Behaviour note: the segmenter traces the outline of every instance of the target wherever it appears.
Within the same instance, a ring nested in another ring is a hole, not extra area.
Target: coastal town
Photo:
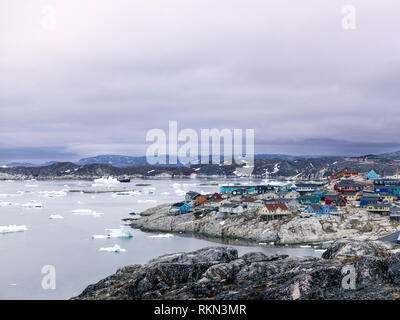
[[[214,237],[243,239],[261,242],[288,243],[303,243],[328,241],[346,238],[375,240],[399,231],[400,211],[399,195],[400,191],[400,179],[399,175],[381,176],[372,169],[366,175],[355,171],[341,171],[333,174],[324,180],[296,182],[272,180],[269,184],[252,185],[245,183],[239,184],[235,183],[219,185],[219,191],[211,194],[201,194],[193,191],[187,192],[181,202],[162,205],[143,212],[140,218],[132,220],[132,227],[148,230],[210,235]]]
[[[340,215],[345,212],[342,208],[362,208],[371,213],[389,216],[392,221],[400,221],[400,202],[398,202],[400,190],[400,176],[382,177],[372,170],[365,176],[353,171],[342,171],[329,177],[326,181],[295,183],[285,183],[258,185],[222,185],[218,193],[204,195],[191,191],[186,194],[184,201],[173,204],[170,209],[171,214],[184,214],[191,211],[198,215],[217,210],[223,216],[230,214],[240,214],[246,212],[257,212],[262,218],[268,220],[281,219],[297,213],[302,217],[306,218],[312,215],[321,215],[325,214]]]

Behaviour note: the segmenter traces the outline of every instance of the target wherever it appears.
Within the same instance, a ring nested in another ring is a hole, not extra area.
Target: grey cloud
[[[62,148],[68,153],[85,156],[101,153],[145,154],[145,132],[153,128],[167,128],[169,120],[178,120],[179,128],[255,128],[256,141],[270,141],[269,145],[257,142],[256,151],[261,153],[278,147],[273,141],[279,142],[279,153],[298,154],[337,154],[383,152],[397,147],[396,139],[399,135],[398,76],[400,67],[397,14],[400,4],[394,0],[374,1],[353,0],[357,13],[357,30],[345,32],[340,26],[342,1],[332,1],[323,4],[318,0],[292,1],[233,0],[228,2],[171,0],[167,3],[162,1],[122,0],[53,1],[57,14],[57,28],[49,32],[40,28],[42,2],[28,3],[21,0],[3,0],[0,17],[0,148]]]

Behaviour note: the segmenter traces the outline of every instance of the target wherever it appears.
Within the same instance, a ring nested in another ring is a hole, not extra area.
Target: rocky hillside
[[[114,274],[86,288],[76,299],[135,299],[265,299],[304,300],[317,299],[398,299],[400,295],[400,255],[399,250],[385,243],[376,242],[338,241],[326,250],[322,258],[308,257],[289,257],[285,255],[267,256],[259,252],[249,253],[239,257],[236,249],[225,247],[210,247],[187,253],[178,253],[165,255],[151,261],[144,265],[132,265],[121,268]],[[354,269],[355,281],[348,281],[344,277],[346,268]]]
[[[195,174],[198,176],[220,176],[235,177],[239,166],[234,164],[230,165],[207,164],[193,165],[191,167],[177,166],[155,166],[144,164],[139,164],[123,167],[115,166],[105,163],[95,163],[85,164],[84,160],[81,164],[76,164],[69,162],[59,162],[44,166],[32,167],[33,166],[26,167],[22,166],[14,167],[0,167],[0,179],[12,179],[16,178],[25,179],[36,178],[40,179],[63,178],[92,178],[109,175],[116,176],[129,176],[152,177],[160,175],[180,176],[188,176]],[[262,178],[279,178],[302,179],[311,179],[316,180],[343,170],[351,170],[366,173],[373,169],[378,173],[382,175],[391,175],[400,172],[400,161],[396,161],[390,158],[377,158],[370,161],[366,158],[361,161],[357,161],[340,157],[325,157],[319,158],[282,159],[276,158],[255,158],[253,175]],[[105,161],[106,158],[99,158],[98,161]]]
[[[164,204],[147,210],[141,213],[141,218],[132,220],[130,226],[147,231],[158,231],[194,234],[225,239],[239,239],[258,242],[274,242],[282,244],[315,243],[335,240],[343,238],[364,240],[369,239],[375,240],[400,230],[400,224],[390,222],[388,217],[369,213],[364,210],[355,208],[344,208],[343,216],[325,215],[319,215],[307,218],[301,218],[297,213],[282,220],[264,221],[257,212],[250,212],[246,211],[242,214],[225,215],[215,211],[205,214],[199,215],[188,213],[176,216],[169,214],[170,204]]]

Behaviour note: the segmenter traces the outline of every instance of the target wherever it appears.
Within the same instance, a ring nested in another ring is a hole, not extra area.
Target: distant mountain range
[[[141,165],[149,165],[145,156],[136,156],[114,155],[98,155],[98,156],[83,158],[74,163],[81,166],[91,164],[108,164],[118,168]],[[297,156],[282,154],[256,154],[254,158],[256,159],[277,159],[288,160],[311,159],[328,158],[334,156],[312,155]],[[42,167],[51,165],[56,163],[59,161],[50,161],[45,163],[37,164],[26,162],[14,162],[6,164],[7,167]],[[378,155],[366,155],[359,158],[366,158],[375,159],[384,158],[388,160],[400,160],[400,151],[395,151],[397,152],[386,153]],[[161,166],[182,166],[182,163],[175,164],[163,165]],[[199,157],[198,163],[200,163],[200,159]],[[169,160],[167,155],[167,162]]]
[[[114,155],[98,155],[98,156],[83,158],[78,161],[73,163],[80,165],[95,164],[109,164],[115,167],[123,168],[124,167],[139,165],[149,165],[145,156],[136,156]],[[316,158],[320,158],[324,156],[313,155],[296,156],[281,154],[255,154],[255,159],[288,159],[295,160],[293,159]],[[41,167],[51,165],[59,161],[51,161],[48,162],[37,164],[26,162],[14,162],[6,164],[7,167]],[[178,162],[178,164],[174,164],[162,165],[165,166],[180,166],[184,165]],[[200,163],[200,156],[197,162]],[[167,155],[167,164],[169,159]],[[211,162],[211,156],[210,159]]]

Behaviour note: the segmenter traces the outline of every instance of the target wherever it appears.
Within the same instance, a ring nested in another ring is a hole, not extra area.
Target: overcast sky
[[[15,161],[75,160],[82,157],[108,153],[131,155],[144,155],[148,145],[145,140],[147,131],[153,128],[168,128],[168,120],[177,120],[179,129],[224,128],[255,129],[256,153],[319,154],[359,154],[392,151],[400,148],[400,83],[399,0],[354,0],[350,2],[334,0],[224,0],[0,0],[0,162]],[[356,10],[356,30],[342,29],[342,6],[352,3]],[[50,17],[55,9],[55,25]]]

